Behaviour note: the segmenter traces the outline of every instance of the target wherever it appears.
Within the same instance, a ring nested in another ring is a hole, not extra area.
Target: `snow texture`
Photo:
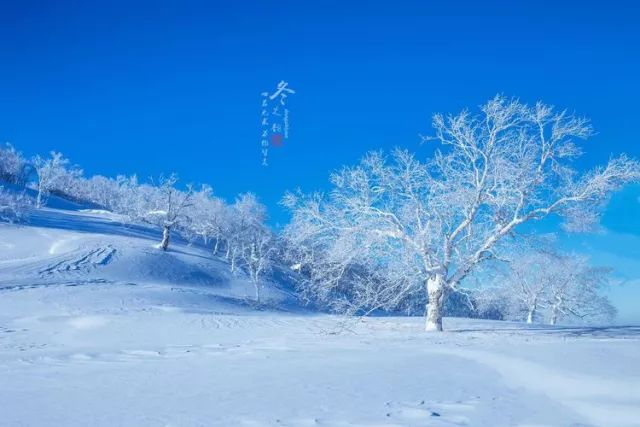
[[[252,304],[253,284],[240,272],[231,275],[229,265],[198,246],[190,246],[177,239],[166,253],[155,248],[159,231],[137,226],[124,226],[114,214],[97,210],[62,210],[50,208],[35,211],[28,226],[0,224],[0,426],[334,426],[338,427],[447,426],[582,426],[640,426],[640,327],[533,327],[515,323],[445,318],[445,333],[424,333],[422,318],[383,317],[349,320],[312,312],[299,306],[287,286],[267,282],[263,291],[264,305]]]

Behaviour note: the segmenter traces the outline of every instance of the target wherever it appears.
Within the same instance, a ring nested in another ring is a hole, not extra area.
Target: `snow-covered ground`
[[[421,318],[370,318],[352,322],[299,308],[287,286],[269,285],[265,292],[269,303],[257,308],[249,301],[254,289],[244,277],[231,275],[227,264],[201,249],[178,242],[166,254],[154,248],[159,232],[139,226],[123,227],[118,216],[98,210],[44,210],[36,212],[29,226],[0,225],[0,426],[519,426],[640,426],[640,327],[526,327],[515,323],[445,319],[446,333],[423,333]]]

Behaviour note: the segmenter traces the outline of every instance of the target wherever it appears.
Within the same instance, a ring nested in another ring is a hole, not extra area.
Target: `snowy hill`
[[[0,223],[0,288],[58,284],[79,285],[87,283],[100,283],[114,285],[129,284],[163,286],[178,286],[181,292],[188,290],[195,291],[223,300],[232,300],[243,305],[253,294],[253,285],[239,272],[231,274],[228,264],[205,249],[176,239],[174,245],[166,252],[157,249],[157,244],[160,239],[158,230],[144,226],[127,224],[120,216],[103,210],[83,208],[58,199],[54,201],[53,206],[63,205],[66,209],[45,208],[33,211],[27,225],[18,226]],[[265,300],[271,305],[293,306],[295,301],[290,292],[276,288],[272,282],[265,289]]]
[[[607,426],[639,426],[640,410],[639,327],[597,328],[526,327],[517,323],[445,319],[446,333],[424,334],[421,318],[372,318],[353,322],[301,309],[286,286],[267,284],[264,295],[268,304],[256,308],[251,302],[252,285],[244,276],[230,274],[229,265],[202,248],[175,241],[166,253],[155,248],[160,232],[141,226],[123,226],[118,215],[79,206],[58,206],[35,211],[28,226],[0,224],[0,426],[387,426]]]

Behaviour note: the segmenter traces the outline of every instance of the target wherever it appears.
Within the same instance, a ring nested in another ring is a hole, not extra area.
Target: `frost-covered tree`
[[[113,179],[98,175],[84,180],[77,186],[79,190],[75,197],[81,200],[89,201],[113,212],[125,215],[132,220],[143,218],[143,210],[138,195],[138,190],[139,184],[136,176],[127,177],[120,175]]]
[[[24,185],[26,178],[25,174],[27,163],[20,152],[18,152],[11,144],[7,143],[2,147],[0,147],[0,180],[11,184]]]
[[[216,199],[213,203],[209,211],[209,216],[208,218],[210,230],[213,234],[213,240],[212,251],[214,255],[218,255],[218,254],[223,243],[226,242],[224,235],[225,231],[229,228],[227,225],[231,220],[231,210],[228,205],[223,202],[222,200]]]
[[[37,155],[33,160],[33,165],[38,175],[38,182],[36,202],[37,209],[43,206],[46,196],[48,196],[52,190],[63,188],[63,183],[68,182],[68,172],[67,168],[69,164],[69,160],[65,158],[61,153],[52,151],[47,159]],[[78,175],[76,172],[74,175]]]
[[[242,254],[243,263],[255,288],[255,301],[261,303],[262,288],[263,284],[262,281],[263,275],[271,271],[273,259],[276,249],[274,237],[269,229],[261,223],[247,236],[248,240]]]
[[[88,199],[85,197],[86,189],[84,186],[86,181],[83,175],[83,171],[76,166],[67,166],[61,171],[59,176],[53,183],[50,192],[59,196],[78,201],[84,201]]]
[[[188,223],[183,226],[187,234],[200,238],[206,247],[213,239],[212,252],[217,255],[221,242],[224,228],[224,223],[227,219],[227,207],[223,201],[213,195],[213,191],[211,187],[207,185],[203,185],[200,190],[194,193],[187,213]]]
[[[554,279],[550,283],[545,300],[548,323],[554,325],[560,320],[564,319],[581,321],[590,320],[610,321],[616,316],[616,310],[607,298],[599,293],[603,288],[607,287],[610,282],[611,269],[602,267],[591,267],[585,256],[569,255],[556,257],[551,264],[543,267],[552,272]]]
[[[299,195],[288,194],[283,201],[283,205],[293,208],[293,218],[281,234],[283,245],[282,257],[291,269],[298,273],[297,280],[298,292],[302,300],[336,312],[351,314],[365,314],[378,310],[398,310],[408,308],[417,291],[421,288],[419,274],[402,251],[385,252],[384,246],[373,242],[365,242],[359,232],[349,232],[345,229],[338,233],[323,220],[319,222],[312,220],[320,215],[322,197],[318,194],[310,196],[303,201]],[[326,210],[321,213],[329,219],[332,215]]]
[[[0,186],[0,222],[8,222],[12,223],[17,222],[23,222],[27,217],[33,205],[32,199],[30,199],[25,193],[7,190],[2,186]]]
[[[512,255],[493,278],[496,285],[480,292],[481,305],[495,306],[497,301],[503,302],[503,317],[515,320],[525,320],[530,324],[544,321],[554,324],[561,318],[577,320],[609,320],[614,317],[615,311],[607,298],[599,293],[609,282],[609,268],[591,267],[585,257],[574,254],[562,254],[551,251],[539,251]]]
[[[263,224],[266,218],[266,210],[264,206],[258,202],[257,198],[252,193],[246,193],[239,196],[230,208],[230,213],[227,219],[224,233],[227,247],[225,256],[230,263],[232,272],[235,272],[239,262],[243,260],[243,255],[250,243],[252,234]]]
[[[379,153],[369,153],[357,166],[345,167],[331,175],[333,190],[327,195],[287,195],[285,201],[293,213],[292,226],[323,250],[333,254],[342,253],[340,273],[347,271],[348,259],[365,254],[377,268],[390,272],[389,279],[381,290],[393,289],[389,297],[416,289],[409,279],[404,286],[398,286],[398,265],[403,265],[405,275],[421,281],[427,294],[426,330],[442,330],[443,308],[450,294],[459,290],[462,282],[481,265],[499,254],[503,246],[523,224],[557,214],[565,218],[565,227],[570,230],[585,230],[596,222],[602,207],[611,193],[626,184],[640,180],[640,163],[623,155],[609,160],[608,164],[582,174],[571,163],[582,154],[576,142],[590,137],[592,130],[587,120],[540,103],[531,106],[498,95],[480,108],[476,115],[466,111],[451,116],[435,115],[433,121],[435,136],[424,139],[440,143],[432,158],[424,164],[406,151],[396,150],[389,159]],[[319,284],[331,290],[339,280]]]
[[[259,300],[261,277],[270,270],[273,256],[277,245],[273,234],[266,224],[266,208],[251,194],[240,195],[233,205],[229,205],[219,198],[215,197],[210,186],[203,184],[197,192],[190,185],[183,192],[176,187],[178,179],[175,174],[160,178],[159,182],[140,183],[136,176],[118,176],[114,179],[102,176],[84,177],[81,170],[73,166],[61,153],[51,152],[48,158],[37,156],[32,160],[33,168],[38,173],[37,204],[40,208],[45,202],[48,195],[53,194],[72,200],[94,204],[121,215],[124,223],[146,222],[162,227],[162,238],[159,247],[165,250],[169,247],[172,232],[176,232],[192,243],[200,238],[205,246],[211,244],[213,254],[218,254],[220,250],[225,249],[232,271],[242,268],[256,285],[256,296]],[[12,184],[24,183],[24,172],[31,170],[20,154],[10,144],[0,148],[0,179]],[[23,208],[28,200],[3,191],[2,220],[16,220],[18,213],[26,212]]]
[[[152,209],[147,211],[146,216],[153,219],[162,226],[162,239],[158,247],[165,251],[168,249],[172,229],[184,220],[186,210],[191,204],[191,199],[194,192],[192,187],[188,186],[186,191],[179,191],[175,186],[178,181],[177,175],[172,174],[168,177],[160,176],[158,187],[151,191],[147,191],[145,199],[151,202]],[[146,190],[151,190],[148,186]]]
[[[558,259],[553,253],[539,252],[532,252],[518,255],[505,264],[506,270],[495,279],[499,284],[492,294],[495,298],[507,301],[507,308],[506,317],[521,320],[526,319],[527,324],[532,324],[540,318],[544,309],[546,309],[546,304],[548,293],[552,284],[557,278],[557,271]]]
[[[213,226],[216,233],[214,252],[216,252],[219,240],[224,240],[226,247],[226,258],[230,264],[232,272],[236,273],[239,268],[246,272],[254,285],[256,301],[260,303],[263,278],[272,268],[273,259],[277,246],[275,237],[266,223],[267,217],[266,208],[251,192],[239,196],[233,204],[214,211]]]

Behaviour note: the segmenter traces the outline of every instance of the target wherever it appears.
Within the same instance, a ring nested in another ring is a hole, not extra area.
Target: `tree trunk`
[[[259,285],[258,281],[254,281],[255,293],[255,298],[257,303],[260,304],[261,300],[260,283]]]
[[[216,236],[215,240],[215,244],[213,250],[213,254],[216,255],[217,255],[219,247],[219,237]]]
[[[439,275],[436,275],[426,280],[426,285],[428,296],[428,301],[426,309],[426,323],[425,327],[426,331],[443,331],[442,324],[443,310],[445,299],[445,284],[443,276]]]
[[[527,324],[532,324],[536,313],[536,307],[535,305],[529,308],[527,319]]]
[[[164,251],[166,251],[168,247],[170,239],[170,227],[166,225],[164,226],[163,227],[163,235],[162,240],[160,244],[160,248]]]
[[[554,307],[552,311],[552,312],[549,324],[552,325],[556,325],[557,319],[557,309]]]
[[[40,187],[38,190],[36,201],[36,206],[39,210],[42,206],[42,190]]]

